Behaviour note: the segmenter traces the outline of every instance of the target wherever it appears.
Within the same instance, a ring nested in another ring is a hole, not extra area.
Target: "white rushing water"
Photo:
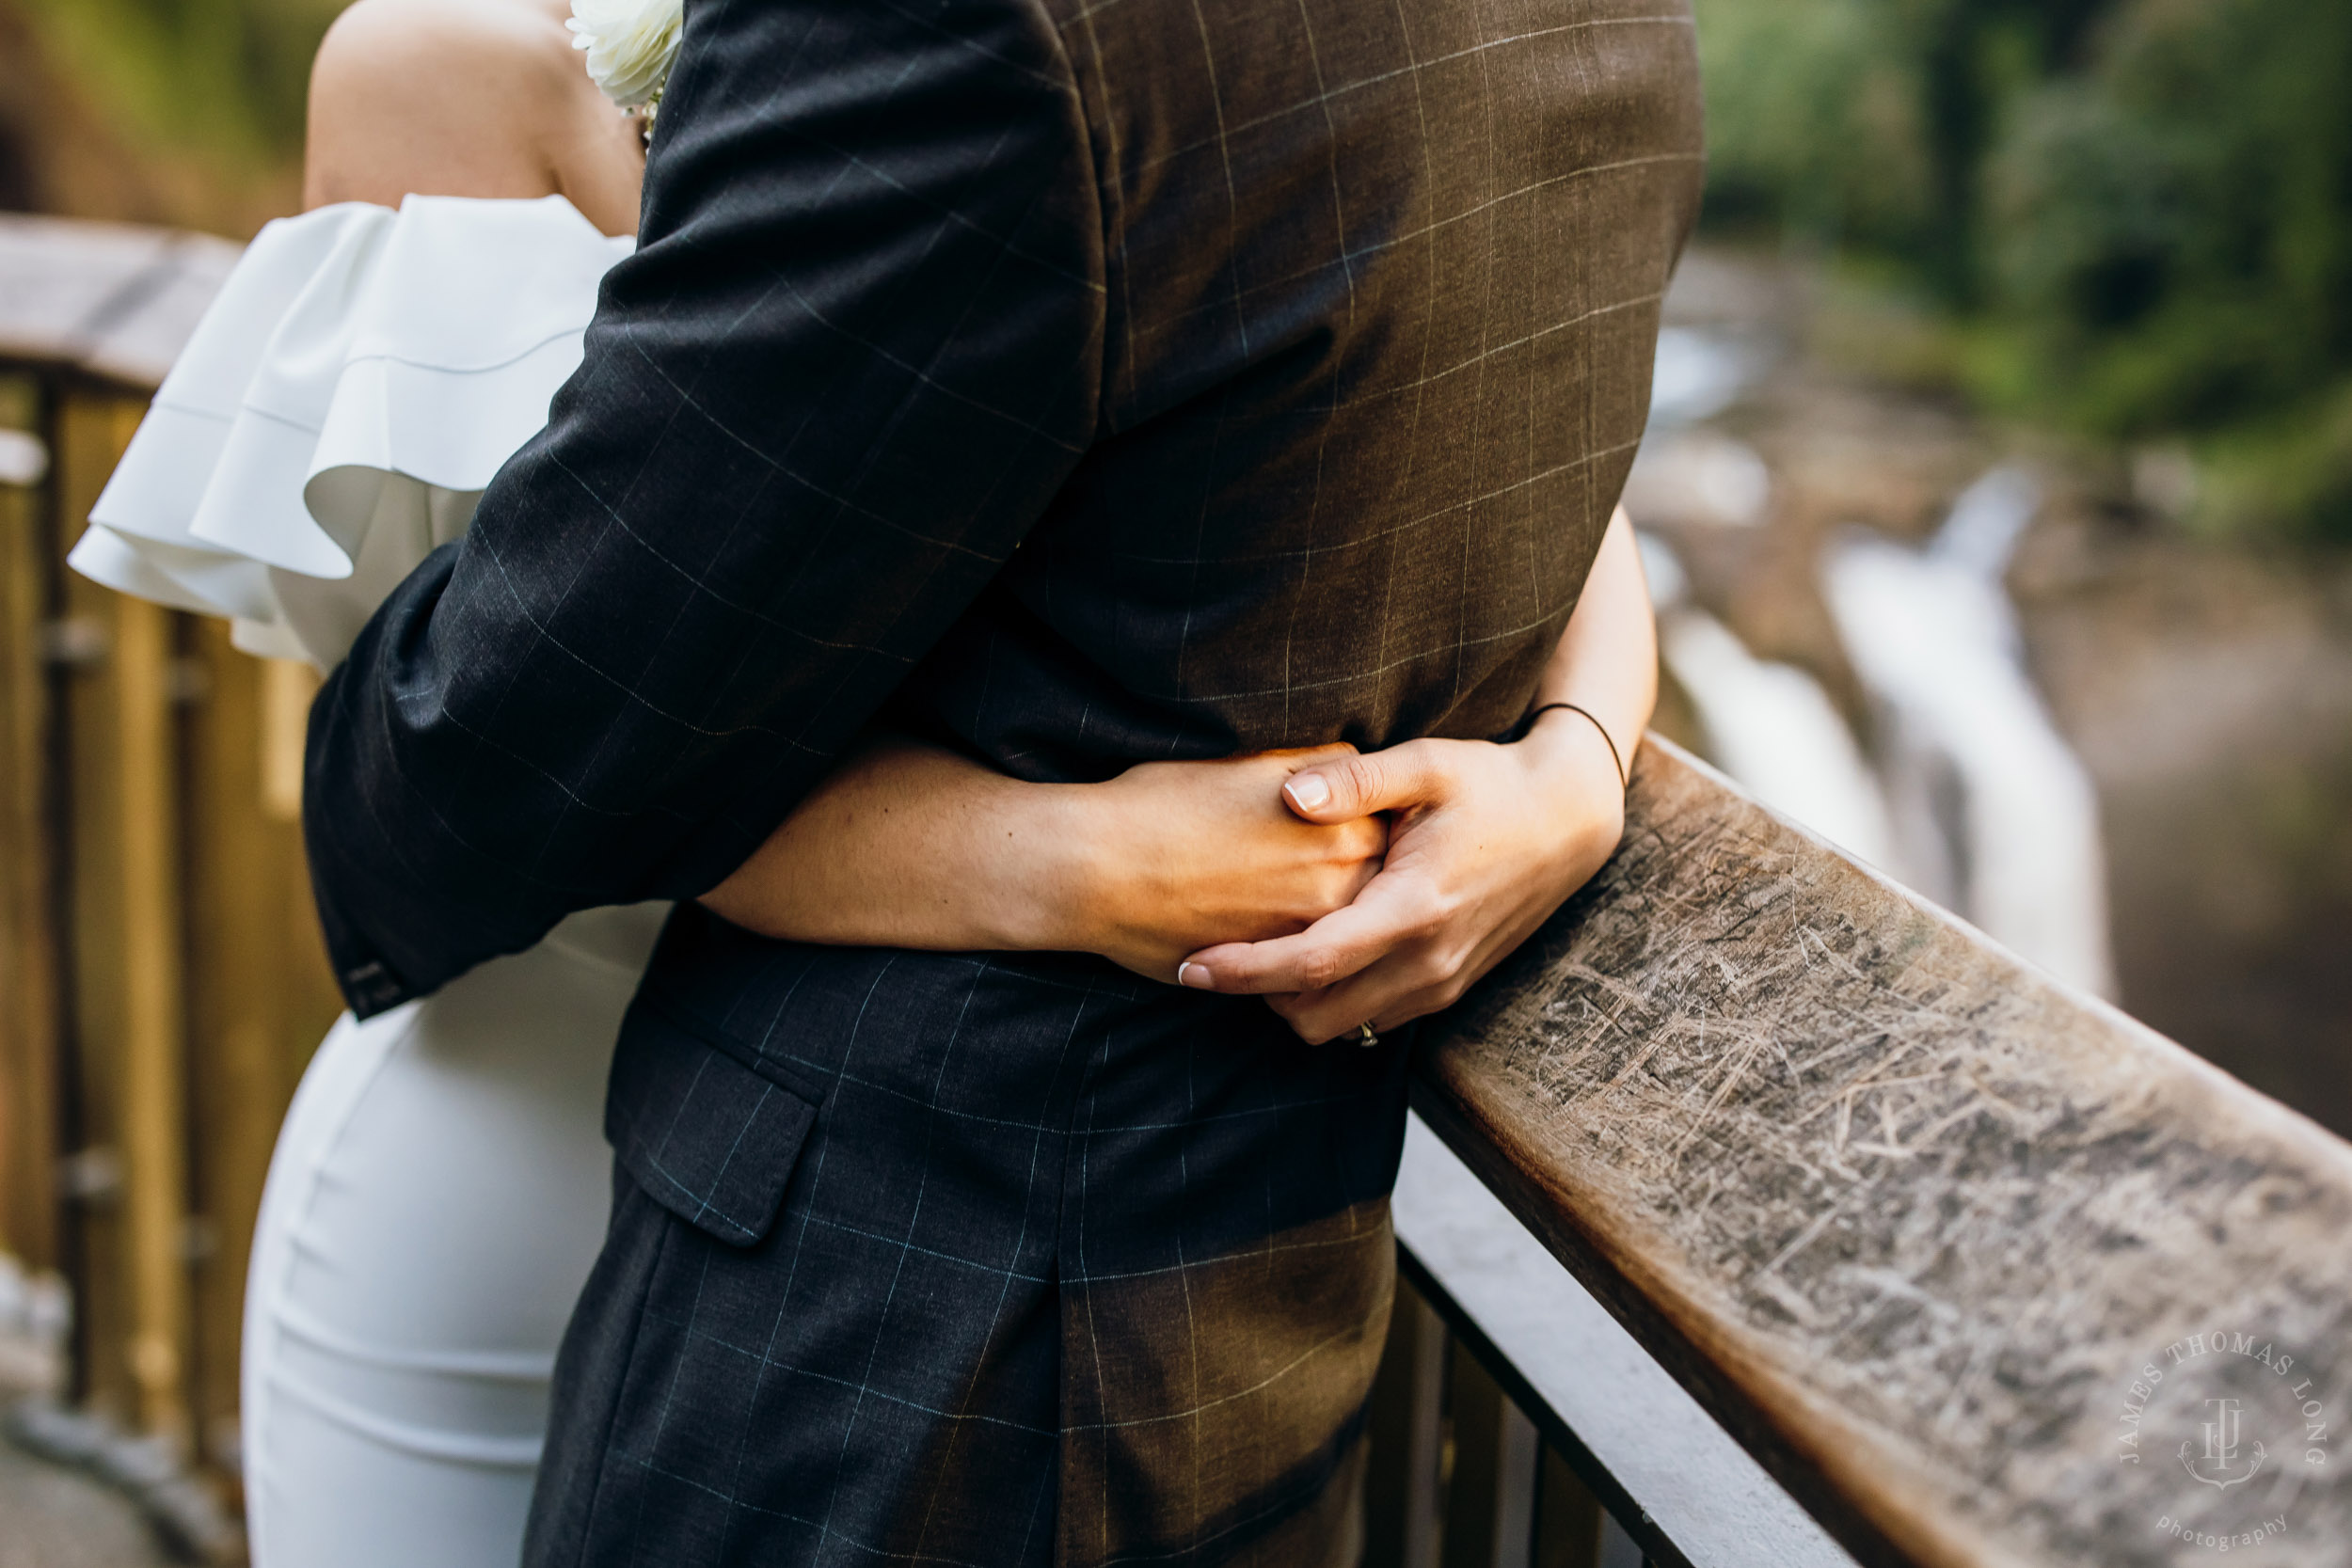
[[[1963,494],[1936,538],[1923,550],[1859,531],[1833,546],[1822,562],[1822,589],[1846,653],[1873,706],[1877,756],[1867,757],[1820,682],[1795,666],[1756,659],[1729,629],[1687,601],[1680,566],[1661,541],[1645,535],[1643,547],[1660,609],[1661,657],[1694,706],[1710,759],[1772,807],[1968,919],[2030,962],[2097,995],[2114,995],[2097,801],[2086,772],[2053,723],[2025,667],[2015,614],[2001,580],[2017,542],[2041,508],[2039,488],[2020,470],[1997,467]],[[1645,496],[1718,526],[1753,526],[1767,513],[1770,479],[1760,459],[1740,442],[1691,426],[1730,405],[1756,371],[1751,356],[1687,328],[1661,337],[1651,431],[1627,495],[1638,519]]]
[[[1709,759],[1776,812],[1803,823],[1860,860],[1898,876],[1894,836],[1880,784],[1844,720],[1818,681],[1797,666],[1756,659],[1726,626],[1687,602],[1680,566],[1662,542],[1644,537],[1645,564],[1659,609],[1661,657],[1697,712]]]
[[[2058,732],[2024,664],[2015,613],[2001,580],[2016,542],[2040,508],[2039,488],[2019,470],[1999,467],[1964,492],[1932,544],[1915,550],[1876,537],[1854,536],[1835,546],[1823,563],[1823,588],[1850,659],[1879,710],[1882,768],[1904,879],[2058,977],[2105,997],[2115,993],[2106,900],[2106,872],[2095,792],[2078,758]]]

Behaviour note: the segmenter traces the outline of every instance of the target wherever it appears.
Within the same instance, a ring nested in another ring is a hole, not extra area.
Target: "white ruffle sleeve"
[[[160,388],[69,560],[83,575],[128,594],[237,621],[237,643],[255,653],[337,663],[378,604],[431,550],[461,534],[497,468],[546,423],[550,397],[578,366],[601,277],[634,243],[603,235],[561,196],[525,201],[410,196],[397,211],[362,202],[331,206],[267,226],[244,254]]]

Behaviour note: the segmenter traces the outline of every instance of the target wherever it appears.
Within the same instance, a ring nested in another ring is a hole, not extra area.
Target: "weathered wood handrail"
[[[243,249],[235,243],[211,235],[131,226],[8,215],[0,217],[0,360],[71,372],[140,392],[152,392],[174,360]]]
[[[2320,1568],[2352,1555],[2352,1499],[2326,1429],[2352,1362],[2352,1148],[2099,1002],[2066,991],[1963,925],[1778,819],[1687,755],[1653,738],[1639,757],[1624,848],[1601,877],[1428,1036],[1415,1082],[1415,1105],[1460,1156],[1675,1375],[1866,1564],[2169,1564],[2189,1533],[2256,1535],[2283,1521],[2261,1561]],[[2235,1460],[2198,1450],[2206,1397],[2238,1399]],[[2261,1442],[2268,1468],[2223,1487]]]

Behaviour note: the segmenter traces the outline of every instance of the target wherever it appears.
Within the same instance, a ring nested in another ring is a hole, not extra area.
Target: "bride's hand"
[[[1297,935],[1270,941],[1226,943],[1191,955],[1181,973],[1183,984],[1232,993],[1262,993],[1307,1042],[1319,1044],[1352,1032],[1360,1024],[1389,1029],[1448,1006],[1530,935],[1609,859],[1623,832],[1624,794],[1613,753],[1593,723],[1571,713],[1547,713],[1526,738],[1511,744],[1428,739],[1318,765],[1290,786],[1295,810],[1317,820],[1344,819],[1380,811],[1393,817],[1386,865],[1354,902]]]
[[[1391,815],[1390,847],[1383,869],[1354,903],[1296,936],[1254,943],[1225,943],[1192,956],[1181,976],[1185,983],[1224,991],[1261,993],[1308,1041],[1326,1041],[1366,1024],[1389,1028],[1447,1006],[1520,943],[1609,858],[1623,832],[1625,772],[1652,711],[1656,689],[1655,626],[1631,525],[1621,509],[1613,518],[1569,624],[1536,691],[1537,718],[1528,735],[1512,744],[1427,738],[1301,770],[1289,790],[1301,816],[1325,823],[1381,811]]]
[[[1095,952],[1150,978],[1174,980],[1180,962],[1208,942],[1264,941],[1295,934],[1351,903],[1377,872],[1389,840],[1385,819],[1366,813],[1322,825],[1304,820],[1285,806],[1282,787],[1294,774],[1311,767],[1342,765],[1356,757],[1354,747],[1338,745],[1203,762],[1150,763],[1134,767],[1111,781],[1073,790],[1069,895],[1058,903],[1068,927],[1051,945]]]

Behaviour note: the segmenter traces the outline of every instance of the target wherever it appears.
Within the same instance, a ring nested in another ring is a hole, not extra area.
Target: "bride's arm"
[[[1381,819],[1368,816],[1326,827],[1304,822],[1282,805],[1281,785],[1300,768],[1354,755],[1348,747],[1266,753],[1223,761],[1140,765],[1102,784],[1058,785],[1015,782],[959,754],[900,736],[882,736],[844,760],[754,856],[701,902],[732,922],[783,940],[958,951],[1014,949],[1095,952],[1156,979],[1174,980],[1180,959],[1206,942],[1291,935],[1350,901],[1376,871],[1387,835]]]

